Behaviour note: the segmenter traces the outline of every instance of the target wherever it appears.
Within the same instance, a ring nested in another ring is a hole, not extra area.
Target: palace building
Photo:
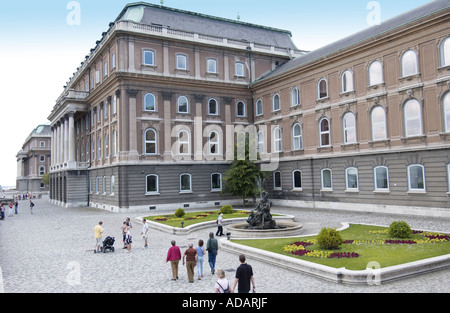
[[[144,3],[128,4],[87,56],[69,81],[50,115],[52,143],[50,175],[50,200],[61,206],[89,206],[111,211],[159,209],[165,207],[211,207],[235,201],[222,194],[223,178],[234,156],[235,133],[250,132],[260,159],[256,160],[270,175],[264,186],[275,204],[288,206],[441,215],[449,215],[450,174],[450,1],[438,0],[312,52],[300,51],[293,43],[289,31],[235,21]]]

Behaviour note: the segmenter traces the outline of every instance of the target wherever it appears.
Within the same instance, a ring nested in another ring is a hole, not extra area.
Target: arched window
[[[332,190],[332,170],[330,169],[323,169],[321,172],[321,179],[322,189],[325,190]]]
[[[158,175],[151,174],[146,176],[146,194],[155,194],[159,193],[159,179]]]
[[[293,150],[296,151],[300,150],[303,148],[302,141],[302,129],[300,124],[299,123],[295,123],[292,130],[293,146]]]
[[[145,111],[149,111],[153,112],[156,111],[156,101],[155,96],[151,93],[147,93],[144,98],[144,109]]]
[[[236,115],[239,117],[245,117],[246,115],[246,107],[244,102],[242,101],[238,101],[236,105]]]
[[[407,170],[408,172],[408,190],[411,191],[424,191],[426,190],[425,181],[424,165],[419,165],[415,164],[417,165],[410,165]]]
[[[178,99],[177,104],[178,102],[178,113],[189,113],[189,103],[187,97],[183,96],[180,96]]]
[[[112,138],[112,156],[116,156],[117,154],[117,132],[114,128]]]
[[[389,179],[388,168],[384,166],[379,166],[374,168],[374,176],[375,190],[381,191],[384,190],[389,190]]]
[[[192,192],[192,175],[190,174],[181,174],[180,177],[180,191],[181,193],[186,192]]]
[[[276,127],[273,131],[273,152],[277,153],[282,151],[282,134],[281,129],[280,127]]]
[[[209,154],[215,155],[220,154],[219,142],[220,142],[219,134],[215,131],[211,131],[209,135]]]
[[[256,103],[256,116],[264,115],[263,114],[263,104],[261,99],[258,99]]]
[[[190,155],[190,135],[188,131],[186,130],[181,130],[178,134],[178,153],[181,155]]]
[[[447,92],[443,99],[443,105],[444,123],[444,128],[445,126],[444,132],[449,133],[450,133],[450,92]]]
[[[444,39],[441,44],[440,47],[440,63],[441,67],[450,66],[450,37]]]
[[[277,94],[276,93],[273,97],[273,111],[277,111],[280,110],[280,96]]]
[[[407,101],[404,106],[404,112],[405,132],[405,136],[408,137],[420,136],[423,134],[422,121],[421,105],[417,100],[413,99]]]
[[[302,188],[302,174],[300,170],[296,170],[292,172],[293,185],[293,189],[296,190],[301,190]]]
[[[319,133],[320,143],[320,147],[326,147],[330,146],[330,129],[329,120],[326,118],[322,118],[319,123]]]
[[[405,77],[417,74],[418,72],[417,56],[415,51],[411,50],[408,50],[403,54],[401,59],[402,71],[402,76]]]
[[[109,135],[107,134],[105,135],[104,150],[104,157],[105,159],[109,157]]]
[[[257,152],[263,154],[261,153],[265,153],[264,138],[264,133],[263,131],[259,131],[257,135]]]
[[[273,173],[273,178],[274,190],[281,190],[282,188],[281,176],[281,172],[277,171]]]
[[[218,103],[216,99],[210,99],[208,105],[208,114],[211,115],[218,115]]]
[[[328,98],[328,88],[327,81],[325,79],[321,79],[318,83],[318,99]]]
[[[351,167],[352,168],[348,168],[345,170],[346,178],[346,189],[349,190],[358,190],[358,172],[357,168]]]
[[[383,70],[382,65],[380,61],[375,61],[370,64],[369,69],[369,85],[372,86],[378,85],[383,83],[384,82],[383,75]]]
[[[101,138],[99,135],[97,143],[98,155],[97,154],[98,160],[101,160],[101,151],[102,147],[101,142]]]
[[[343,120],[344,138],[344,142],[345,144],[349,144],[356,143],[357,141],[356,126],[356,122],[355,117],[353,113],[349,112],[344,115]]]
[[[386,117],[384,108],[380,106],[377,106],[372,110],[371,115],[372,138],[373,141],[383,140],[387,139],[386,121]]]
[[[296,87],[294,87],[291,92],[291,106],[294,107],[300,105],[300,93],[298,88]]]
[[[145,133],[145,154],[149,155],[153,155],[157,154],[157,132],[153,129],[147,129]]]
[[[342,74],[341,81],[342,87],[341,89],[342,93],[346,93],[349,92],[354,91],[353,73],[351,71],[347,70]]]

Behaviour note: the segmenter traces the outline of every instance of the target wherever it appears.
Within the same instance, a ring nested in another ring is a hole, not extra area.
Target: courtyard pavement
[[[113,213],[89,208],[79,209],[68,209],[51,205],[45,200],[34,200],[36,205],[31,216],[29,209],[29,201],[21,201],[19,205],[19,214],[8,218],[8,208],[6,208],[6,220],[0,221],[0,292],[11,293],[213,293],[216,279],[215,275],[211,275],[206,256],[204,264],[205,277],[201,280],[197,280],[192,284],[188,283],[186,268],[180,263],[180,280],[171,281],[170,263],[165,262],[167,253],[171,240],[176,240],[183,254],[190,242],[196,246],[199,239],[207,240],[210,231],[216,231],[215,227],[198,231],[185,236],[173,235],[150,229],[149,248],[143,251],[143,242],[139,235],[142,226],[133,220],[145,213]],[[257,293],[450,293],[450,269],[440,271],[376,286],[352,286],[340,285],[263,263],[249,258],[247,262],[253,267]],[[328,211],[305,209],[273,208],[273,213],[292,214],[304,226],[305,234],[315,234],[323,227],[341,227],[341,222],[364,223],[388,225],[395,220],[403,220],[409,223],[412,228],[445,232],[450,230],[450,218],[443,218],[357,213],[348,211]],[[115,236],[115,253],[93,254],[94,243],[93,227],[103,220],[104,236]],[[235,270],[239,265],[238,256],[218,249],[216,269],[224,269],[231,283],[234,279]],[[134,241],[130,253],[122,249],[121,232],[120,226],[126,217],[130,217],[133,225],[132,234]]]

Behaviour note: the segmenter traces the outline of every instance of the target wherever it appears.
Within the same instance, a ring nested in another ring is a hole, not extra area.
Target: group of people
[[[13,217],[18,214],[18,208],[19,204],[18,200],[14,200],[14,202],[9,202],[8,208],[9,207],[8,217]],[[5,220],[6,216],[5,202],[0,202],[0,220]],[[33,207],[35,206],[34,204],[30,199],[30,213],[33,214]],[[14,211],[13,209],[14,207]]]
[[[178,273],[179,263],[182,259],[182,264],[186,266],[189,283],[194,283],[194,271],[196,266],[197,268],[198,281],[204,277],[203,266],[203,261],[207,251],[208,253],[208,262],[211,269],[211,275],[216,273],[217,279],[214,289],[216,293],[234,293],[236,289],[236,285],[238,285],[237,291],[240,293],[250,293],[251,283],[253,286],[253,292],[255,292],[255,280],[254,280],[252,267],[246,263],[246,259],[244,255],[240,255],[239,259],[241,263],[237,270],[233,286],[231,286],[225,275],[225,271],[222,269],[215,270],[216,257],[218,253],[218,243],[216,238],[214,238],[214,233],[211,232],[205,248],[203,240],[199,240],[197,247],[194,250],[193,243],[189,244],[187,249],[182,256],[180,247],[176,245],[176,240],[171,241],[171,246],[168,251],[166,261],[171,263],[172,275],[172,281],[179,279]]]
[[[214,289],[216,293],[234,293],[238,285],[237,293],[250,293],[252,284],[255,293],[255,282],[252,267],[246,263],[246,259],[244,255],[239,255],[239,260],[241,264],[237,269],[233,285],[231,286],[225,275],[225,271],[221,269],[216,270],[216,258],[218,254],[219,246],[213,232],[211,232],[208,239],[205,247],[204,241],[200,239],[196,248],[190,243],[187,250],[182,255],[180,247],[176,245],[176,241],[172,239],[171,244],[167,254],[166,263],[170,261],[172,272],[172,280],[175,281],[179,279],[179,264],[182,259],[183,266],[186,266],[189,283],[194,283],[195,268],[197,268],[197,279],[200,280],[204,277],[203,263],[207,252],[208,254],[208,263],[210,267],[212,275],[216,274],[217,278]],[[123,248],[129,252],[131,251],[132,237],[130,232],[132,228],[131,222],[128,217],[123,223],[121,228],[123,237]],[[95,245],[94,253],[101,252],[102,238],[104,230],[102,220],[94,228]],[[144,244],[143,250],[148,248],[148,241],[149,227],[146,219],[142,219],[143,224],[141,234]],[[219,231],[219,236],[223,233]]]

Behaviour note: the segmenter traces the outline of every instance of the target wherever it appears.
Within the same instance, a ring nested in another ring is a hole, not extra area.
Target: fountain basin
[[[238,223],[227,226],[226,232],[231,232],[231,239],[256,239],[267,238],[290,237],[294,237],[302,234],[303,226],[300,224],[295,222],[281,221],[277,221],[278,229],[248,229],[248,223]]]

